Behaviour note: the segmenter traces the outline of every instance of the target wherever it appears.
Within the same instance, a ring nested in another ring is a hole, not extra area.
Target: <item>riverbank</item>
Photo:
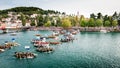
[[[120,32],[120,28],[118,27],[79,27],[79,30],[82,31],[94,32],[98,32],[102,30],[105,30],[109,32]]]
[[[94,32],[98,32],[102,30],[105,30],[111,32],[120,32],[120,28],[118,27],[72,27],[70,28],[66,28],[69,29],[79,29],[81,31]],[[62,27],[33,27],[29,29],[32,30],[52,30],[53,32],[53,30],[57,31],[64,30],[64,28]]]
[[[100,32],[102,30],[106,30],[108,32],[120,32],[120,27],[70,27],[72,28],[67,28],[67,30],[71,29],[78,30],[81,32]],[[55,31],[60,31],[66,29],[62,27],[30,27],[26,29],[13,29],[12,31],[12,29],[6,32],[9,33],[15,32],[28,31],[33,31],[42,30]],[[3,31],[1,30],[0,34],[3,34]]]

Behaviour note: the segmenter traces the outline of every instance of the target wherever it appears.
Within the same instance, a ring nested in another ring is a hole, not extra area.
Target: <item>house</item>
[[[27,27],[31,26],[30,23],[32,22],[29,20],[28,19],[25,25]]]
[[[38,15],[39,14],[34,14],[29,17],[33,18],[36,18]]]

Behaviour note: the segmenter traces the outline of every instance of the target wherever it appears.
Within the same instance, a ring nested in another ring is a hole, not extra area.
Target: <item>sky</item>
[[[90,17],[88,16],[92,13],[95,13],[96,14],[100,12],[104,15],[106,14],[111,15],[115,12],[115,11],[119,13],[120,11],[120,0],[0,0],[0,10],[7,9],[15,7],[23,6],[32,7],[30,6],[34,7],[38,7],[46,10],[50,9],[51,10],[56,10],[62,12],[66,12],[66,14],[76,14],[76,16],[79,11],[79,15],[84,15],[86,17]]]

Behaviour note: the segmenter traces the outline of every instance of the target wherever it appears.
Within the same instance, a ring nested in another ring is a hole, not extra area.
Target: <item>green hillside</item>
[[[40,8],[34,7],[16,7],[14,8],[7,9],[3,10],[0,10],[0,15],[7,14],[9,12],[15,12],[19,13],[22,12],[24,14],[30,15],[34,13],[45,14],[55,14],[60,13],[60,12],[52,10],[44,10]]]

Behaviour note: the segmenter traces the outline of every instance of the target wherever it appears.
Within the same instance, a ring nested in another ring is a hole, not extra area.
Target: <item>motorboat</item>
[[[18,34],[14,32],[10,34],[12,36],[16,36]]]
[[[103,29],[99,31],[102,33],[105,33],[110,32],[104,29]]]
[[[4,49],[0,49],[0,52],[4,52],[5,50]]]

